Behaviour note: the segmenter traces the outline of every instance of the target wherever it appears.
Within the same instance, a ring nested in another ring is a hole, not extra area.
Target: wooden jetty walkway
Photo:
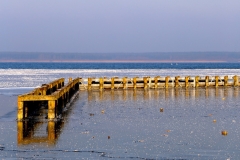
[[[231,76],[207,76],[203,77],[199,76],[193,77],[188,76],[184,77],[177,76],[175,77],[162,77],[158,76],[153,78],[149,77],[145,77],[141,78],[137,77],[131,78],[126,77],[120,78],[116,77],[108,78],[107,77],[101,78],[97,78],[79,79],[80,85],[80,90],[92,90],[113,89],[135,89],[139,88],[150,89],[165,88],[176,87],[174,88],[181,87],[210,87],[215,86],[213,87],[224,86],[239,86],[239,77],[237,76],[229,77]]]
[[[52,120],[56,119],[68,102],[70,102],[71,97],[79,90],[96,90],[113,89],[111,90],[120,89],[136,89],[140,88],[145,89],[175,88],[204,87],[236,87],[240,86],[239,81],[239,76],[235,75],[235,76],[204,76],[189,77],[191,76],[182,77],[178,76],[174,77],[162,77],[158,76],[154,77],[143,77],[141,78],[137,77],[131,78],[125,77],[121,78],[115,77],[109,78],[105,77],[101,78],[75,78],[73,81],[70,77],[68,83],[65,87],[64,82],[64,78],[59,79],[49,83],[50,84],[44,84],[40,87],[28,93],[18,96],[18,109],[17,120],[20,121],[28,118],[30,113],[38,106],[45,102],[48,107],[48,120]]]
[[[43,102],[47,102],[48,106],[48,119],[51,120],[55,119],[58,114],[58,110],[60,113],[62,110],[70,100],[74,93],[78,91],[79,89],[79,78],[77,78],[73,80],[69,77],[69,82],[65,87],[64,84],[64,79],[62,78],[57,80],[56,80],[48,84],[44,84],[40,87],[28,93],[21,95],[18,96],[18,109],[17,120],[23,120],[23,119],[28,117],[29,114]]]

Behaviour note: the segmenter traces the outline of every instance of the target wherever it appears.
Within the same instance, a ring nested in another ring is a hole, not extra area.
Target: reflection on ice
[[[215,88],[177,88],[159,89],[145,90],[141,89],[135,90],[130,89],[128,90],[114,90],[86,91],[88,96],[88,101],[111,101],[120,100],[124,102],[129,100],[132,101],[136,101],[143,98],[143,100],[155,100],[168,99],[172,99],[172,100],[181,98],[194,100],[200,98],[210,98],[208,97],[215,98],[219,98],[219,97],[223,100],[224,100],[228,97],[233,97],[237,98],[239,94],[239,88],[234,88],[230,87],[224,88],[217,88],[213,87]],[[80,95],[82,91],[80,91]]]
[[[17,137],[18,145],[40,144],[42,144],[46,143],[46,144],[50,145],[48,146],[55,145],[56,142],[60,133],[61,128],[62,128],[64,123],[60,121],[58,122],[51,121],[47,122],[43,122],[25,121],[21,121],[17,122],[17,130],[18,134]],[[34,135],[38,133],[38,134],[41,133],[40,135]],[[44,131],[46,131],[48,132],[44,134]],[[45,125],[43,124],[47,124],[47,128]],[[44,126],[45,128],[41,127]]]

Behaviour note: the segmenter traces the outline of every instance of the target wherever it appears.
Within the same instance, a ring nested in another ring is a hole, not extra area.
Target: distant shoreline
[[[49,53],[45,52],[41,53],[37,52],[0,52],[0,62],[18,62],[22,63],[26,62],[33,62],[56,63],[226,63],[233,62],[237,63],[240,62],[240,52],[163,52],[129,53]]]
[[[237,62],[220,61],[206,61],[202,60],[204,61],[0,61],[0,63],[239,63]]]

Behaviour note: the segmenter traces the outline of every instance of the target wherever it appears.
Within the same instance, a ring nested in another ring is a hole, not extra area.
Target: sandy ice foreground
[[[13,91],[0,91],[0,159],[11,158],[50,159],[113,159],[211,159],[238,159],[240,156],[240,115],[239,117],[240,109],[239,88],[201,88],[197,89],[177,89],[139,90],[135,91],[131,90],[103,91],[104,92],[94,91],[90,92],[86,91],[80,91],[76,98],[63,115],[63,121],[54,123],[47,122],[44,118],[46,113],[45,109],[41,110],[41,114],[36,115],[37,119],[33,122],[16,122],[17,105],[16,101],[19,90]],[[222,130],[228,130],[228,135],[224,137],[221,133]],[[160,108],[163,108],[163,112],[160,112]],[[56,129],[52,129],[54,125]]]

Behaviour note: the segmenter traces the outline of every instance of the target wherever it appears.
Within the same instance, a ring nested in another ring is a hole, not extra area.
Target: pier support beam
[[[234,87],[240,86],[237,84],[239,84],[238,80],[238,76],[235,75],[233,78],[234,80]]]
[[[144,77],[143,79],[144,83],[144,89],[147,89],[148,88],[148,84],[147,80],[148,82],[148,77]]]
[[[92,80],[92,78],[88,78],[88,90],[91,90]]]
[[[55,100],[49,100],[48,103],[48,119],[54,119],[56,115],[56,104]]]
[[[114,78],[111,78],[111,89],[113,90],[115,88],[114,85],[115,81],[114,83]]]
[[[228,76],[224,76],[224,85],[225,87],[228,86]]]
[[[123,80],[123,89],[127,89],[127,77],[124,77]]]
[[[158,79],[161,77],[159,76],[158,76],[154,78],[154,83],[155,81],[154,86],[155,89],[158,88]]]
[[[205,79],[205,87],[208,87],[209,85],[209,76],[206,76]]]
[[[215,76],[215,87],[218,87],[219,76]]]
[[[195,79],[195,87],[199,87],[199,76],[196,76]]]
[[[24,117],[24,102],[22,101],[18,101],[18,109],[17,120],[22,120]]]
[[[169,80],[170,77],[168,76],[166,77],[165,78],[165,88],[168,88],[169,84],[168,86]]]
[[[103,88],[104,81],[103,78],[99,78],[99,89],[102,90]]]
[[[188,88],[189,86],[189,77],[187,77],[189,76],[185,77],[185,88]]]
[[[136,89],[137,87],[136,83],[137,85],[137,77],[134,77],[133,80],[133,88]]]
[[[179,76],[176,76],[175,79],[175,88],[178,88],[179,86]]]

